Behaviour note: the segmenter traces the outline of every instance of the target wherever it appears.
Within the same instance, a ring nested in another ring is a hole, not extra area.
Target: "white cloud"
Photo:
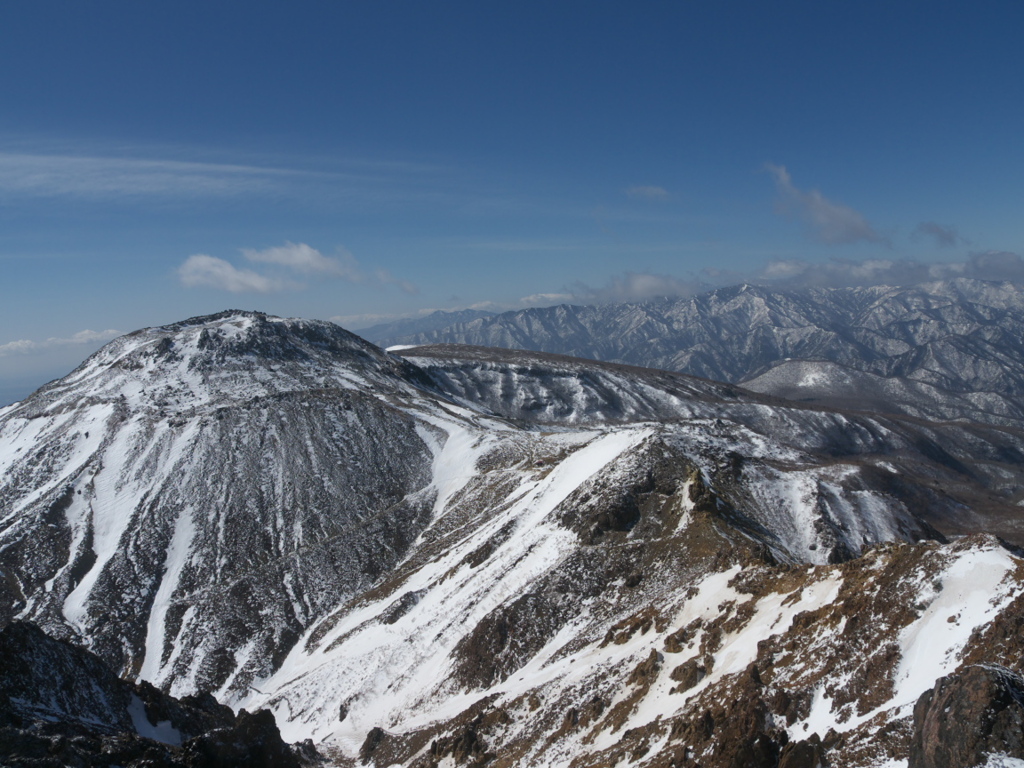
[[[229,291],[235,293],[250,292],[267,293],[297,287],[294,283],[284,280],[271,278],[248,269],[239,269],[226,260],[203,254],[196,254],[189,257],[178,270],[180,281],[187,287],[206,287]]]
[[[59,347],[94,344],[108,341],[118,336],[122,335],[122,331],[110,329],[103,331],[82,330],[67,338],[52,337],[42,341],[35,341],[23,339],[10,342],[0,345],[0,357],[19,354],[26,354]]]
[[[411,296],[418,293],[418,287],[409,281],[397,278],[385,269],[378,269],[369,274],[364,271],[356,258],[344,248],[339,248],[337,256],[329,257],[307,244],[286,242],[283,246],[271,247],[263,250],[241,249],[243,256],[250,262],[266,266],[259,271],[237,267],[227,260],[203,254],[191,255],[178,269],[179,278],[185,287],[209,287],[232,292],[253,292],[266,293],[284,290],[305,288],[307,284],[290,280],[289,273],[307,277],[316,276],[381,287],[393,285]]]
[[[665,199],[670,197],[670,193],[663,187],[651,185],[635,185],[627,188],[625,191],[628,196],[636,198],[657,199]]]
[[[774,177],[780,198],[780,212],[795,215],[804,221],[816,239],[826,244],[849,244],[863,241],[879,243],[887,243],[886,239],[876,232],[861,213],[845,205],[828,200],[817,190],[802,191],[794,185],[786,167],[768,163],[763,167]]]
[[[248,260],[253,262],[279,265],[305,275],[318,274],[340,277],[355,282],[360,282],[363,278],[357,259],[346,249],[339,249],[339,255],[334,258],[325,256],[318,250],[304,243],[286,242],[284,246],[272,247],[264,250],[242,249],[242,253]]]

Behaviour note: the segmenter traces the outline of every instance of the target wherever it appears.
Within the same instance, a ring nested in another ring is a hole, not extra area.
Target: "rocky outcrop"
[[[635,611],[618,621],[592,627],[565,625],[525,664],[542,672],[537,681],[524,674],[523,661],[490,686],[482,680],[475,708],[419,729],[378,729],[363,758],[371,765],[433,765],[432,760],[447,757],[457,766],[543,766],[661,768],[861,768],[906,762],[916,737],[918,751],[942,740],[916,735],[911,706],[950,660],[983,652],[986,634],[970,627],[993,625],[1015,608],[1024,588],[1023,563],[990,537],[978,536],[946,544],[878,545],[857,560],[809,568],[758,560],[754,545],[729,549],[721,516],[693,517],[675,559],[660,570],[651,562],[643,564],[651,575],[635,588],[614,588],[590,604],[601,611],[614,602],[631,605]],[[978,727],[982,753],[1013,755],[1020,738],[1009,702],[992,693],[975,702],[975,714],[951,708],[948,727],[957,727],[992,710],[994,727]],[[962,684],[967,699],[982,687],[974,675],[994,668],[966,666]],[[965,593],[986,594],[985,607],[973,615],[964,605]],[[714,561],[714,552],[724,553],[717,574],[684,570]],[[655,558],[671,556],[664,543],[652,538],[645,543]],[[1015,692],[1021,683],[1013,674],[1000,669],[1001,679],[1015,681],[1005,689]],[[933,768],[974,765],[969,762],[931,762]],[[944,699],[932,707],[941,719],[950,702]],[[564,595],[565,583],[549,592]],[[521,626],[506,636],[521,636]]]
[[[990,755],[1001,755],[1024,760],[1024,678],[1002,667],[976,664],[938,680],[935,688],[922,694],[914,709],[914,728],[909,757],[909,768],[972,768],[986,764]]]
[[[216,768],[239,765],[261,768],[294,768],[317,762],[318,756],[310,744],[294,749],[282,741],[273,714],[268,711],[234,713],[207,694],[178,700],[145,683],[135,685],[116,676],[97,656],[66,642],[51,638],[32,623],[15,622],[0,631],[0,755],[5,766],[30,766],[34,768],[102,766],[159,766],[163,768]]]

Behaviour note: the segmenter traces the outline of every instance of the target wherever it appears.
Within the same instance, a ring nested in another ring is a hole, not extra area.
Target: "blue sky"
[[[937,265],[986,277],[985,263],[1014,271],[1024,250],[1024,45],[1024,5],[1017,2],[641,2],[294,2],[34,2],[0,4],[0,403],[6,402],[67,371],[112,334],[235,306],[303,317],[335,318],[351,328],[438,308],[501,308],[685,293],[699,283],[784,276],[809,280],[881,280]]]

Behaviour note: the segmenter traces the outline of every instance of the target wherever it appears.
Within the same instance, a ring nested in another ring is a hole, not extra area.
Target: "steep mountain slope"
[[[428,428],[388,402],[413,390],[411,368],[331,324],[283,321],[252,314],[229,314],[136,333],[110,343],[69,376],[0,414],[2,561],[7,576],[0,584],[0,614],[5,622],[16,615],[34,620],[58,636],[83,638],[115,668],[159,683],[171,678],[203,691],[246,686],[251,677],[266,674],[304,628],[342,596],[365,587],[399,560],[429,519],[432,499],[416,493],[430,483],[432,455]]]
[[[748,285],[720,289],[687,299],[595,306],[564,306],[523,310],[410,332],[408,327],[375,330],[368,338],[384,346],[455,343],[550,352],[682,372],[722,381],[741,383],[757,378],[759,391],[781,395],[792,391],[793,377],[764,377],[765,373],[792,360],[823,361],[893,380],[886,409],[909,413],[928,413],[944,419],[969,418],[998,424],[1021,423],[1020,399],[1024,389],[1024,293],[1014,284],[958,279],[906,288],[884,287],[776,291]],[[822,375],[823,385],[807,396],[827,402],[829,376]],[[878,403],[869,397],[857,407],[874,407]],[[936,402],[929,399],[935,390],[945,395]]]
[[[947,423],[900,417],[835,411],[818,407],[795,407],[788,401],[762,397],[739,388],[669,372],[581,360],[556,355],[439,344],[399,351],[460,402],[486,406],[492,413],[537,424],[569,426],[657,421],[665,432],[688,435],[691,457],[702,454],[720,494],[736,494],[733,506],[749,511],[760,508],[747,489],[775,474],[792,479],[798,461],[837,468],[854,482],[865,482],[906,504],[921,519],[950,535],[987,530],[1024,545],[1019,504],[1024,500],[1024,436],[1018,429],[957,422]],[[818,491],[802,491],[803,497],[820,497]],[[829,501],[815,501],[828,509]]]
[[[886,545],[842,565],[783,569],[752,556],[742,540],[730,540],[698,502],[674,538],[644,541],[661,552],[665,560],[638,585],[610,584],[605,591],[593,590],[573,620],[549,630],[550,615],[538,608],[554,604],[573,579],[568,572],[526,595],[520,604],[483,622],[471,645],[456,649],[456,659],[420,690],[409,715],[385,709],[373,712],[380,726],[362,741],[361,756],[374,765],[607,766],[844,766],[906,766],[916,728],[914,706],[942,676],[981,660],[1020,669],[1020,640],[997,648],[991,635],[1022,623],[1023,563],[988,539],[967,539],[952,545]],[[290,706],[312,707],[314,696],[304,689],[316,672],[301,676],[282,689]],[[541,637],[527,636],[529,657],[521,666],[501,669],[501,661],[523,648],[513,639],[539,622]],[[494,677],[465,677],[466,662],[500,667]],[[1021,758],[1019,724],[998,747]],[[359,632],[387,638],[382,622],[371,622]],[[353,724],[351,735],[351,750],[366,726]],[[341,636],[338,650],[359,644]]]
[[[0,622],[26,618],[92,649],[118,672],[181,696],[207,690],[232,707],[271,708],[287,741],[313,738],[341,764],[363,757],[377,764],[599,765],[628,748],[631,761],[667,765],[690,750],[704,766],[733,765],[740,744],[778,756],[786,744],[817,732],[843,765],[859,765],[872,727],[889,727],[895,756],[909,754],[911,709],[916,698],[985,644],[976,639],[1017,621],[1020,587],[1019,561],[990,538],[940,544],[946,534],[990,529],[1019,534],[1016,502],[1024,498],[1024,436],[1011,429],[833,412],[789,403],[687,376],[543,355],[442,347],[389,355],[331,324],[230,311],[116,339],[69,376],[0,413]],[[721,707],[752,692],[760,680],[741,728],[724,728]],[[952,605],[969,593],[971,609],[948,623]]]

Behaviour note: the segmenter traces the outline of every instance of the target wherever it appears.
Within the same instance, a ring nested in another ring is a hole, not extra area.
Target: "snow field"
[[[499,605],[515,598],[556,565],[574,545],[573,533],[545,522],[547,517],[569,494],[621,454],[638,445],[652,433],[646,428],[610,433],[589,432],[584,435],[553,435],[552,440],[576,449],[541,479],[525,473],[519,489],[509,495],[517,500],[437,560],[421,567],[385,599],[352,611],[327,634],[310,654],[301,641],[273,678],[257,683],[257,689],[279,691],[278,697],[250,697],[236,704],[248,707],[272,703],[286,737],[326,739],[349,752],[357,752],[367,731],[374,726],[409,729],[456,714],[478,698],[478,694],[464,695],[447,688],[448,656],[461,638]],[[435,463],[434,486],[448,500],[468,480],[467,471],[480,449],[459,429],[452,430]],[[512,519],[516,522],[516,534],[475,569],[460,562]],[[422,592],[420,599],[398,622],[389,625],[373,621],[403,593]],[[349,713],[344,722],[337,723],[337,708],[345,702]]]

